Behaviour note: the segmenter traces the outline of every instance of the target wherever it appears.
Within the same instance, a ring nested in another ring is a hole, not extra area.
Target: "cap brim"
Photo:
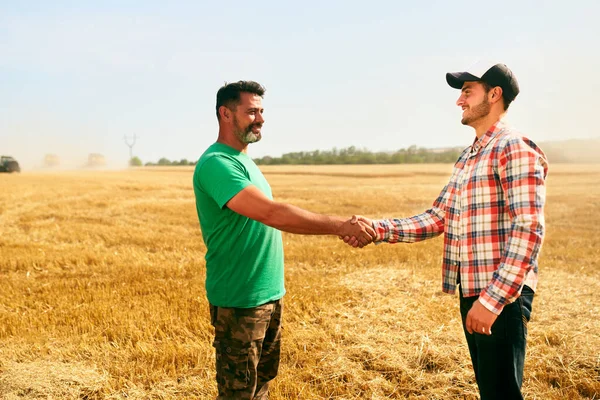
[[[464,83],[468,81],[477,81],[481,78],[476,76],[468,72],[454,72],[452,73],[446,73],[446,79],[447,83],[452,87],[456,89],[461,89]]]

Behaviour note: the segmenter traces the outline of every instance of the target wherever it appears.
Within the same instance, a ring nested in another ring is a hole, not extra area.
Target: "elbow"
[[[512,229],[515,232],[519,232],[519,235],[528,236],[532,240],[538,242],[542,242],[545,232],[545,227],[544,218],[542,214],[541,216],[534,214],[527,214],[525,215],[519,215],[513,220]]]
[[[263,209],[260,213],[257,213],[255,220],[264,224],[271,227],[277,228],[279,227],[278,208],[278,204],[272,201],[268,206]]]

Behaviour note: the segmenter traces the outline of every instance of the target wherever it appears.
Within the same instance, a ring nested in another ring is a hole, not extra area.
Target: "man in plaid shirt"
[[[521,389],[526,345],[527,328],[538,277],[537,261],[544,234],[545,179],[547,174],[547,160],[541,149],[530,140],[523,137],[500,120],[520,90],[516,78],[504,64],[476,64],[468,72],[448,73],[446,79],[449,85],[462,91],[456,104],[463,109],[462,124],[475,128],[476,137],[472,145],[463,151],[455,165],[451,178],[429,210],[409,218],[372,221],[362,216],[355,216],[355,220],[371,223],[376,231],[375,242],[416,242],[444,234],[443,273],[443,292],[454,294],[460,284],[460,306],[464,330],[482,399],[522,399]],[[345,241],[354,246],[359,244],[346,236]]]

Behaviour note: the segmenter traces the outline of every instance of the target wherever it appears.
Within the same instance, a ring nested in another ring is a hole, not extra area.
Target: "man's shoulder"
[[[532,140],[526,136],[520,131],[513,127],[509,125],[504,125],[503,128],[497,137],[496,146],[503,147],[501,148],[517,145],[522,145],[524,144],[536,150],[540,149],[538,145]]]
[[[196,171],[200,170],[204,165],[209,164],[215,163],[222,164],[227,164],[240,163],[233,155],[219,148],[218,146],[212,145],[203,153],[197,162]]]
[[[503,124],[499,133],[497,136],[497,143],[505,143],[512,140],[517,140],[521,139],[525,137],[519,130],[512,126],[507,124]]]
[[[503,153],[515,151],[520,151],[524,150],[535,153],[546,162],[546,157],[543,151],[533,140],[526,136],[520,131],[508,125],[504,125],[503,129],[498,136],[495,145],[497,148],[499,153]]]
[[[194,170],[193,179],[195,185],[201,185],[200,182],[214,179],[218,176],[223,176],[224,173],[229,174],[240,168],[237,164],[239,163],[235,158],[225,152],[217,150],[213,145],[206,150],[198,160]]]

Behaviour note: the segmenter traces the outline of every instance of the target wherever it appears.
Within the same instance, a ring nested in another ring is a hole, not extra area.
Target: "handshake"
[[[339,231],[339,238],[352,247],[357,247],[361,248],[373,242],[376,238],[376,234],[371,220],[365,217],[357,215],[354,215],[352,218],[344,222]]]

